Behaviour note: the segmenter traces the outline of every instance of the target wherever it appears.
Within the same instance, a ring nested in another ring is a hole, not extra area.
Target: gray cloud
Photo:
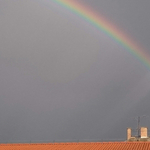
[[[64,141],[112,139],[120,138],[125,140],[126,132],[125,134],[126,127],[135,125],[131,118],[137,116],[150,113],[147,106],[150,87],[149,86],[149,73],[142,63],[128,53],[127,51],[101,32],[97,32],[95,28],[73,14],[50,1],[16,0],[1,0],[0,5],[1,9],[0,14],[0,42],[1,46],[0,55],[0,115],[0,142],[18,142],[59,141]],[[80,0],[102,14],[117,25],[147,48],[149,47],[149,36],[148,32],[149,20],[149,16],[148,1],[136,1],[136,3],[129,1],[86,1]]]

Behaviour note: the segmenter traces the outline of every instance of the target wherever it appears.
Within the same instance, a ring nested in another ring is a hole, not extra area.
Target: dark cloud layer
[[[148,101],[150,86],[149,72],[142,63],[128,53],[127,51],[101,32],[97,32],[93,27],[68,11],[56,5],[50,1],[21,0],[2,0],[0,3],[0,43],[1,47],[0,54],[0,133],[0,142],[29,142],[66,141],[88,141],[97,140],[126,139],[126,128],[131,126],[135,128],[136,124],[134,120],[136,116],[144,114],[148,116],[149,112],[148,105]],[[90,6],[99,13],[103,14],[107,18],[126,32],[134,39],[143,45],[147,48],[149,47],[149,26],[150,22],[149,17],[149,1],[112,1],[80,0]],[[149,117],[143,119],[143,126],[149,126]]]

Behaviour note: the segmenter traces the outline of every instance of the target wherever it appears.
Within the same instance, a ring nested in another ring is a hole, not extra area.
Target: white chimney
[[[148,138],[148,131],[147,127],[141,127],[141,138]]]
[[[132,137],[131,128],[127,128],[127,140],[128,140]]]

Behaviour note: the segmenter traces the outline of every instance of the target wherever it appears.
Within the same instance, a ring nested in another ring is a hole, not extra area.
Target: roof
[[[90,143],[48,143],[26,144],[0,144],[0,150],[77,150],[81,149],[82,150],[115,150],[134,150],[150,150],[150,142],[94,142]]]

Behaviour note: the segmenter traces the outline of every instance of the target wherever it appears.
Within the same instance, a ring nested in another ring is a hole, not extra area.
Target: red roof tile
[[[48,143],[26,144],[0,144],[0,150],[80,150],[78,149],[83,150],[134,150],[150,150],[150,142],[93,142],[91,143]]]

